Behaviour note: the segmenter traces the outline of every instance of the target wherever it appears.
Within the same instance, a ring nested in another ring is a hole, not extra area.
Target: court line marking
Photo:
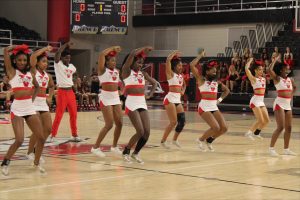
[[[117,167],[121,167],[129,169],[133,169],[150,172],[157,173],[173,175],[188,177],[196,178],[200,178],[206,180],[213,180],[223,182],[236,184],[243,185],[259,187],[263,188],[274,189],[279,190],[292,192],[296,192],[300,193],[300,190],[291,189],[276,187],[265,185],[254,184],[231,180],[221,179],[220,178],[208,177],[193,175],[184,174],[172,172],[169,172],[173,170],[166,171],[151,169],[147,169],[135,167],[120,165],[116,165],[105,163],[101,163],[104,165]],[[240,162],[249,161],[249,159],[242,159],[244,160],[239,160],[227,162],[225,162],[204,166],[206,167],[208,166],[228,164]],[[93,163],[95,164],[96,162],[80,160],[65,158],[67,157],[64,157],[60,159],[62,159],[76,161],[88,163]],[[251,160],[256,160],[269,158],[267,157],[258,157],[260,158],[255,158]],[[187,167],[183,167],[185,168],[181,168],[173,169],[174,170],[179,170],[189,168]],[[196,167],[201,167],[204,165],[199,165]]]
[[[70,184],[83,183],[92,182],[102,180],[113,179],[129,177],[134,176],[143,175],[148,174],[153,172],[144,172],[142,173],[138,173],[127,175],[119,176],[115,176],[105,177],[93,179],[89,179],[77,181],[67,182],[58,183],[54,184],[50,184],[35,186],[19,188],[7,190],[4,190],[0,191],[0,193],[5,193],[19,191],[35,189],[38,189],[52,187],[66,185]]]
[[[134,169],[138,170],[145,171],[145,173],[139,173],[121,176],[103,177],[105,178],[92,179],[77,181],[60,183],[40,186],[36,186],[6,190],[0,191],[0,193],[5,193],[9,192],[27,190],[39,188],[44,188],[64,185],[69,184],[83,183],[88,182],[92,182],[102,180],[118,178],[122,178],[130,176],[141,175],[145,175],[149,173],[157,173],[173,175],[181,176],[185,177],[198,178],[206,180],[209,180],[223,182],[236,184],[243,185],[273,189],[292,192],[300,192],[300,190],[289,189],[276,187],[271,186],[248,183],[238,181],[222,179],[218,178],[193,175],[171,172],[173,171],[185,169],[195,168],[200,167],[204,167],[216,165],[228,164],[247,161],[257,160],[261,159],[265,159],[267,157],[259,157],[261,158],[256,158],[249,160],[250,159],[237,160],[228,162],[216,163],[209,165],[202,165],[187,167],[179,168],[167,171],[151,169],[146,169],[135,167],[126,166],[120,165],[116,165],[105,163],[100,163],[103,165],[115,167],[121,167],[129,169]],[[77,161],[87,163],[97,164],[97,162],[87,161],[68,158],[64,158],[52,156],[47,157],[58,158],[71,161]]]

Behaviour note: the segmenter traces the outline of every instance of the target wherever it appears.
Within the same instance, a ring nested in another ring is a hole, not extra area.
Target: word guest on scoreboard
[[[116,0],[72,0],[71,23],[71,29],[72,33],[77,34],[127,34],[128,26],[128,0],[124,0],[120,1]]]

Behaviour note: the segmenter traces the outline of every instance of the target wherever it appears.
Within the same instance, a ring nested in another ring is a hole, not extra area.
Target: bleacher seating
[[[274,51],[274,47],[278,46],[280,54],[281,53],[284,54],[286,47],[290,47],[292,53],[293,53],[295,61],[299,60],[299,56],[300,56],[299,52],[300,48],[300,34],[298,33],[294,33],[293,31],[293,27],[292,23],[291,23],[284,26],[284,30],[278,32],[278,36],[276,36],[272,37],[272,41],[266,43],[266,47],[271,57],[272,52]],[[259,52],[262,52],[262,49],[260,49]]]
[[[36,40],[41,40],[41,36],[36,32],[32,30],[30,30],[23,26],[21,26],[13,22],[6,19],[7,18],[1,18],[0,16],[0,29],[9,30],[13,31],[12,32],[12,38],[15,39],[19,39]],[[0,35],[0,38],[6,36],[4,35]],[[0,42],[1,44],[1,40]]]

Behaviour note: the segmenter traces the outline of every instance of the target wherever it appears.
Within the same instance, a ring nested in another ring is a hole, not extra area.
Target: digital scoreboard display
[[[128,0],[71,0],[71,32],[75,34],[127,34],[128,24]]]

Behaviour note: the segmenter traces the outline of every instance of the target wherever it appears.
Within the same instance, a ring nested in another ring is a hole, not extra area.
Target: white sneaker
[[[269,148],[269,152],[271,156],[275,157],[279,156],[279,155],[274,148]]]
[[[112,152],[116,154],[117,155],[122,155],[122,151],[118,148],[120,147],[115,146],[117,147],[113,147],[113,145],[110,150]]]
[[[1,167],[1,171],[4,176],[8,176],[9,174],[9,166],[7,165],[5,165]]]
[[[181,146],[177,140],[175,142],[173,139],[172,144],[178,147],[179,148],[181,148]]]
[[[40,163],[43,164],[46,162],[44,158],[41,156],[40,159]]]
[[[28,153],[30,154],[26,154],[26,158],[31,161],[33,161],[35,157],[35,154],[33,153]]]
[[[259,140],[263,140],[263,138],[260,134],[258,135],[254,135],[256,134],[252,135],[256,138],[261,139]]]
[[[33,168],[36,169],[38,169],[41,174],[45,174],[46,172],[45,168],[43,168],[40,164],[38,165],[33,164]]]
[[[92,153],[97,156],[100,157],[106,157],[106,155],[102,152],[100,148],[96,148],[95,150],[92,146],[91,150],[91,154]]]
[[[253,136],[255,135],[250,131],[249,130],[246,134],[245,132],[245,137],[247,137],[253,141],[255,140]]]
[[[123,157],[124,161],[130,164],[132,163],[131,159],[129,154],[123,154]]]
[[[288,149],[284,149],[283,151],[283,155],[289,155],[296,156],[298,155],[294,152]]]
[[[196,141],[198,144],[199,149],[203,152],[207,151],[206,150],[204,145],[203,142],[198,139],[196,139]]]
[[[167,142],[162,142],[161,141],[160,146],[166,149],[170,149],[170,147],[165,143]]]
[[[34,161],[35,157],[35,154],[33,153],[29,153],[31,154],[26,154],[26,158],[31,161]],[[40,159],[40,163],[44,164],[46,162],[44,158],[41,156]]]
[[[144,164],[144,161],[140,158],[138,154],[136,154],[132,153],[131,156],[132,159],[141,164]]]
[[[209,151],[214,152],[214,147],[213,149],[212,143],[210,143],[206,142],[207,148],[208,146]]]

